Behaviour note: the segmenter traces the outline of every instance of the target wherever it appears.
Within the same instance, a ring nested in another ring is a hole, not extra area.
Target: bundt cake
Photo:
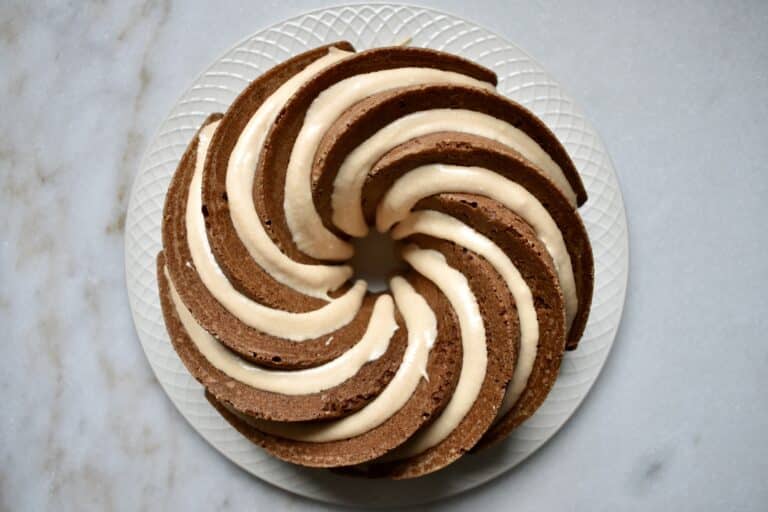
[[[301,54],[269,70],[250,84],[224,113],[207,117],[181,159],[165,198],[162,249],[157,258],[157,275],[164,318],[173,346],[192,375],[203,384],[208,400],[234,428],[278,458],[305,466],[333,468],[354,475],[412,478],[438,470],[470,451],[499,441],[537,410],[554,384],[565,349],[575,349],[587,323],[593,287],[593,262],[589,240],[577,209],[588,199],[578,171],[553,133],[527,109],[495,92],[496,76],[491,70],[457,56],[426,49],[397,46],[355,52],[349,43],[339,42]],[[365,237],[371,225],[398,241],[407,271],[391,277],[387,291],[372,293],[347,262],[353,254],[352,237]]]

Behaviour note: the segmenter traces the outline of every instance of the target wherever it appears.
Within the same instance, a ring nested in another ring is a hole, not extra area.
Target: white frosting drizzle
[[[376,218],[377,228],[380,232],[385,232],[394,224],[406,218],[412,208],[419,200],[432,195],[449,192],[479,194],[495,200],[522,217],[532,228],[551,256],[564,294],[567,325],[569,329],[578,308],[578,300],[571,260],[561,232],[549,213],[537,198],[522,186],[488,169],[440,164],[430,164],[412,169],[395,182],[378,205]]]
[[[499,414],[503,415],[510,410],[525,389],[535,362],[539,339],[539,324],[531,290],[512,261],[494,242],[464,223],[444,213],[428,210],[413,212],[404,220],[396,225],[392,232],[392,237],[398,240],[416,233],[420,233],[451,241],[480,255],[489,262],[505,281],[515,301],[520,327],[520,349],[512,379],[507,389]]]
[[[285,423],[258,420],[250,422],[261,430],[281,437],[308,442],[327,442],[350,438],[363,434],[381,425],[403,407],[413,394],[422,376],[426,377],[426,368],[430,350],[434,343],[437,335],[437,319],[426,301],[402,277],[396,277],[391,280],[390,285],[397,306],[404,318],[408,333],[408,343],[402,362],[395,375],[382,392],[371,402],[360,410],[342,419],[320,423],[315,422]]]
[[[367,288],[365,281],[359,281],[343,295],[318,309],[303,313],[296,313],[267,307],[254,301],[243,295],[234,288],[218,265],[209,245],[202,208],[202,177],[205,158],[211,138],[219,122],[215,122],[208,125],[200,131],[194,174],[190,185],[185,218],[188,243],[194,266],[203,283],[213,296],[231,313],[244,323],[267,334],[295,341],[301,341],[317,337],[335,330],[349,323],[356,315],[362,303]]]
[[[166,268],[164,271],[169,284],[172,301],[184,329],[201,354],[215,367],[233,379],[258,389],[288,395],[301,395],[315,393],[337,386],[357,373],[366,363],[377,359],[386,352],[390,339],[398,327],[394,315],[394,305],[390,295],[382,295],[376,301],[371,319],[363,336],[352,348],[331,362],[314,368],[292,371],[267,370],[246,362],[221,344],[210,334],[198,324],[179,296]]]
[[[314,206],[311,187],[311,173],[314,156],[323,136],[332,124],[341,114],[355,103],[371,95],[393,88],[432,83],[458,84],[493,89],[491,84],[458,73],[429,68],[405,67],[357,75],[338,82],[318,95],[306,113],[303,125],[294,143],[286,173],[284,204],[285,216],[295,244],[303,252],[318,259],[343,260],[352,256],[353,250],[351,244],[339,238],[325,227]]]
[[[412,113],[400,118],[379,130],[347,155],[336,176],[331,201],[334,224],[348,235],[362,237],[369,231],[363,215],[361,196],[365,180],[375,163],[386,153],[395,147],[413,138],[442,131],[453,131],[467,133],[492,139],[515,150],[550,177],[558,188],[564,193],[572,205],[576,206],[576,195],[558,164],[531,138],[523,131],[504,121],[480,112],[460,109],[433,109]]]
[[[391,458],[405,458],[421,453],[446,439],[461,422],[474,404],[479,394],[486,375],[487,361],[487,353],[485,328],[478,304],[466,278],[462,273],[448,265],[444,256],[437,251],[420,249],[416,246],[410,245],[403,250],[403,257],[414,269],[433,282],[447,298],[458,318],[462,343],[462,366],[455,390],[444,410],[436,420],[419,431],[402,446],[393,452]]]
[[[226,187],[231,218],[236,232],[251,256],[263,269],[279,282],[312,297],[328,299],[327,291],[336,289],[353,274],[350,266],[307,265],[294,261],[283,253],[273,242],[264,229],[256,211],[253,198],[253,190],[255,175],[263,145],[270,127],[289,98],[316,73],[336,62],[353,54],[331,47],[327,55],[316,60],[284,83],[271,95],[264,102],[249,121],[239,137],[229,158],[226,179]]]

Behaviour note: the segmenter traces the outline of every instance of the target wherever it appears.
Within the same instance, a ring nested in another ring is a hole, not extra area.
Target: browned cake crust
[[[312,467],[337,467],[363,463],[379,457],[406,441],[413,433],[439,413],[450,398],[461,368],[461,342],[457,320],[445,298],[429,281],[417,274],[411,273],[406,278],[440,316],[437,339],[430,352],[427,367],[428,380],[422,379],[413,394],[404,406],[381,425],[361,435],[340,441],[317,443],[295,441],[267,434],[259,430],[259,424],[248,417],[237,413],[218,402],[209,393],[208,398],[224,417],[241,433],[273,455],[289,462]]]
[[[382,157],[374,167],[366,180],[362,196],[364,214],[368,223],[373,223],[376,208],[384,195],[394,182],[409,171],[419,166],[434,163],[477,166],[489,169],[523,186],[545,206],[562,233],[573,267],[579,301],[579,307],[568,335],[567,349],[572,349],[576,347],[586,325],[591,304],[594,278],[594,268],[591,247],[585,228],[577,211],[570,205],[565,197],[547,177],[512,150],[501,144],[486,138],[457,132],[441,132],[413,139],[397,147]]]
[[[171,277],[181,297],[199,324],[228,347],[243,357],[262,365],[287,369],[295,369],[315,366],[331,360],[345,352],[361,338],[366,329],[376,296],[368,294],[358,314],[350,323],[336,331],[317,338],[298,343],[269,335],[246,325],[232,314],[216,300],[201,280],[193,265],[187,239],[185,216],[189,187],[194,171],[198,139],[196,135],[182,158],[166,197],[162,230],[165,256]],[[405,341],[402,333],[396,333],[391,350]],[[218,115],[213,115],[207,119],[203,126],[215,120]],[[332,336],[334,341],[329,344],[325,342]],[[390,360],[395,351],[384,357]]]
[[[485,259],[452,243],[422,235],[415,235],[409,239],[422,248],[438,250],[443,254],[451,267],[458,269],[466,276],[473,294],[478,298],[478,303],[485,327],[488,358],[486,373],[479,395],[469,411],[458,425],[443,441],[421,453],[407,459],[391,461],[376,461],[350,469],[350,472],[371,477],[387,477],[397,479],[413,478],[433,472],[452,463],[477,444],[495,418],[513,372],[519,349],[519,322],[513,298],[502,278]]]
[[[402,47],[388,47],[368,50],[330,66],[316,75],[301,87],[287,103],[281,115],[272,128],[266,140],[257,171],[254,187],[254,199],[256,203],[267,231],[284,253],[298,261],[310,263],[319,261],[302,253],[295,245],[288,227],[283,209],[286,170],[291,152],[309,107],[317,96],[332,85],[345,79],[359,74],[403,67],[425,67],[461,73],[494,84],[497,78],[493,72],[477,64],[454,55],[427,49]]]
[[[539,338],[535,362],[524,391],[514,406],[498,422],[494,424],[480,441],[479,446],[485,446],[504,438],[518,425],[533,415],[549,393],[557,377],[565,345],[565,312],[564,301],[552,260],[543,243],[538,240],[530,226],[517,215],[495,201],[486,197],[468,194],[440,194],[422,200],[415,206],[415,210],[428,209],[443,212],[463,222],[493,241],[509,257],[531,290],[539,326]]]
[[[386,91],[369,97],[357,103],[336,120],[324,136],[316,155],[313,167],[313,191],[315,203],[326,227],[340,235],[339,230],[333,225],[331,202],[334,181],[342,164],[349,153],[382,128],[400,118],[413,113],[433,109],[460,109],[476,111],[504,121],[520,129],[533,139],[560,167],[576,194],[579,206],[586,201],[587,195],[578,171],[562,145],[548,127],[525,107],[494,92],[466,86],[448,85],[421,85]]]
[[[162,251],[157,258],[157,274],[164,320],[172,342],[182,361],[193,376],[219,401],[242,413],[261,419],[280,421],[305,421],[341,417],[359,409],[380,393],[392,377],[401,363],[406,341],[406,331],[398,312],[397,317],[400,327],[393,336],[386,353],[375,361],[365,364],[357,374],[336,387],[317,393],[305,395],[286,395],[260,390],[239,382],[217,369],[199,352],[183,327],[171,299],[169,285],[163,269],[167,261]]]
[[[323,307],[324,301],[303,294],[278,282],[258,265],[251,257],[232,224],[226,191],[226,177],[229,158],[238,139],[248,122],[267,98],[286,81],[317,59],[327,54],[329,47],[352,51],[353,47],[347,41],[324,46],[299,55],[277,66],[255,80],[239,95],[227,111],[211,141],[203,178],[203,202],[208,211],[207,224],[211,250],[233,286],[244,294],[265,305],[290,311],[303,312]],[[317,362],[325,361],[341,354],[349,346],[341,343],[330,351],[324,351],[323,347],[317,347],[317,351],[325,353],[324,358],[309,358]],[[263,201],[256,200],[256,211],[266,230],[270,231],[269,222]],[[331,296],[339,296],[339,291]]]

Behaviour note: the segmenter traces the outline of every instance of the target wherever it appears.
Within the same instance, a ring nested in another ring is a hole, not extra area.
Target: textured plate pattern
[[[127,284],[136,328],[143,347],[158,380],[183,415],[202,436],[231,460],[261,479],[304,496],[337,503],[388,506],[414,504],[452,495],[487,481],[518,464],[551,437],[574,412],[598,376],[615,337],[624,302],[628,268],[628,237],[622,198],[612,164],[597,133],[584,118],[580,110],[543,68],[523,51],[493,33],[461,19],[429,9],[410,6],[377,4],[339,7],[317,11],[284,22],[257,33],[237,44],[202,74],[176,104],[149,147],[135,181],[127,215],[125,240]],[[500,92],[530,108],[550,126],[565,145],[583,177],[590,198],[582,213],[593,244],[596,272],[594,303],[586,331],[577,352],[566,354],[559,379],[542,408],[494,452],[465,457],[444,471],[411,482],[359,481],[350,486],[348,479],[325,471],[304,469],[273,459],[244,439],[216,413],[204,398],[201,386],[190,376],[171,347],[162,319],[155,275],[155,257],[160,248],[162,209],[166,189],[179,159],[195,130],[209,113],[224,110],[248,82],[276,64],[300,52],[336,40],[347,39],[360,49],[397,43],[411,36],[412,44],[460,54],[498,72]]]

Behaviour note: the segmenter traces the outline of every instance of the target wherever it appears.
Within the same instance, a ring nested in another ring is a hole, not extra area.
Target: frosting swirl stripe
[[[419,84],[438,83],[465,85],[486,89],[494,89],[492,84],[455,72],[429,68],[405,67],[361,74],[342,80],[325,90],[314,100],[306,114],[303,125],[294,143],[286,171],[284,206],[285,218],[295,244],[303,253],[316,258],[330,260],[345,260],[353,255],[352,245],[342,240],[325,227],[315,207],[312,195],[311,176],[313,159],[324,134],[336,119],[353,104],[371,95],[391,89]]]
[[[252,193],[258,160],[269,129],[288,99],[305,83],[320,71],[354,53],[331,47],[326,55],[316,60],[288,80],[266,99],[249,121],[239,137],[229,157],[226,178],[226,186],[232,223],[239,237],[253,259],[277,281],[307,295],[328,300],[328,292],[336,289],[352,275],[352,269],[348,266],[310,265],[297,262],[285,255],[273,242],[265,230],[256,212]]]
[[[432,210],[420,210],[411,213],[401,222],[396,225],[391,234],[394,239],[399,240],[416,233],[420,233],[451,241],[476,253],[485,258],[503,278],[515,300],[520,324],[520,350],[514,372],[498,415],[503,415],[510,410],[523,392],[530,376],[535,362],[539,337],[539,324],[531,290],[511,260],[494,242],[466,224],[446,214]]]
[[[406,458],[420,453],[438,444],[450,435],[468,413],[478,396],[485,378],[487,363],[487,355],[485,326],[475,297],[464,274],[448,265],[445,258],[440,252],[429,249],[421,249],[414,245],[410,245],[403,249],[403,258],[418,272],[434,283],[447,298],[458,317],[462,342],[462,365],[458,381],[454,392],[445,408],[437,419],[414,435],[410,440],[392,453],[392,458]]]
[[[418,111],[402,117],[382,128],[349,153],[340,167],[335,180],[331,199],[333,223],[340,229],[351,236],[364,236],[368,231],[361,205],[361,196],[366,177],[377,161],[387,152],[413,138],[433,133],[447,131],[462,132],[485,137],[505,145],[515,150],[545,173],[566,196],[572,205],[576,205],[576,195],[559,165],[526,133],[509,123],[487,114],[471,110],[446,108]]]
[[[363,365],[380,357],[385,353],[391,337],[398,328],[394,315],[394,305],[391,297],[387,295],[380,296],[375,303],[374,312],[365,333],[355,346],[333,361],[317,367],[302,370],[288,371],[268,370],[246,362],[220,344],[215,338],[198,324],[179,296],[166,268],[164,271],[169,284],[172,301],[178,316],[186,332],[201,354],[216,368],[238,381],[258,389],[286,395],[302,395],[320,392],[338,385],[357,373]]]
[[[377,229],[381,232],[386,232],[396,223],[406,218],[415,204],[421,199],[436,194],[447,192],[473,193],[492,198],[519,215],[534,229],[538,238],[542,241],[553,260],[564,293],[566,310],[566,325],[570,328],[578,308],[578,299],[571,260],[562,235],[557,225],[539,200],[522,186],[485,168],[460,166],[441,164],[428,164],[409,171],[394,183],[377,207],[376,218]]]
[[[395,277],[389,282],[398,309],[403,315],[408,332],[408,344],[402,362],[393,378],[380,395],[362,409],[345,418],[320,424],[314,423],[279,423],[260,420],[252,423],[260,430],[285,438],[307,442],[321,443],[345,439],[360,435],[377,427],[383,423],[399,410],[410,399],[422,376],[427,378],[426,367],[429,354],[437,336],[437,320],[434,313],[422,296],[418,294],[406,280],[400,277]]]
[[[219,267],[209,245],[202,208],[202,172],[209,144],[218,122],[214,122],[203,128],[200,132],[195,166],[188,197],[185,216],[188,242],[193,264],[205,286],[224,307],[244,323],[267,334],[295,341],[303,341],[329,333],[349,323],[355,316],[361,305],[367,289],[365,281],[359,281],[343,295],[319,309],[303,313],[295,313],[267,307],[254,301],[238,292],[232,285]]]

